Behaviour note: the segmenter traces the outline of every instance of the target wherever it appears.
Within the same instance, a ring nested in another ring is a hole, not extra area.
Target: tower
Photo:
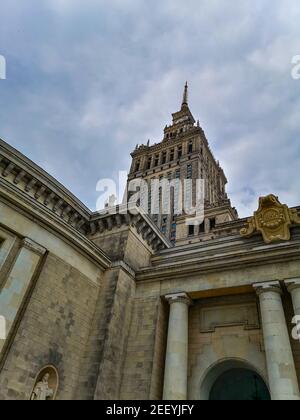
[[[162,141],[150,146],[150,141],[145,145],[137,146],[132,155],[132,163],[129,175],[128,182],[139,179],[145,180],[148,184],[148,212],[162,232],[170,239],[172,243],[177,245],[209,239],[213,236],[218,224],[231,221],[238,217],[236,210],[232,207],[226,191],[227,180],[223,170],[214,157],[204,132],[199,123],[195,121],[188,104],[188,84],[186,83],[180,110],[172,114],[172,124],[165,127]],[[196,183],[198,179],[204,179],[204,205],[205,217],[203,222],[198,226],[186,225],[187,214],[176,215],[174,209],[174,198],[176,202],[176,188],[171,194],[171,210],[169,214],[165,214],[161,211],[157,211],[158,214],[151,214],[151,201],[152,197],[151,180],[167,180],[171,183],[174,179],[180,180],[183,186],[185,179],[190,179],[192,183],[193,204],[196,205]]]

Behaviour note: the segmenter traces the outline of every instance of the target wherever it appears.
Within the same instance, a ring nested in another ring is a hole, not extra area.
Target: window
[[[159,162],[159,155],[155,155],[155,164],[154,165],[155,167],[158,166]]]
[[[189,154],[193,153],[193,142],[191,142],[189,143],[188,152]]]
[[[163,152],[162,157],[162,164],[163,166],[166,162],[167,158],[167,152],[165,152],[167,151]]]
[[[159,198],[161,204],[162,192],[162,182],[164,177],[162,176],[160,176],[159,179]]]
[[[177,228],[176,223],[172,223],[171,228],[171,237],[177,238],[176,237],[176,230]]]
[[[151,169],[152,159],[152,157],[149,157],[148,160],[147,168],[148,170]]]
[[[136,162],[135,170],[137,173],[140,169],[140,166],[141,164],[140,160]]]
[[[171,242],[174,243],[175,243],[176,239],[176,232],[171,232]]]
[[[188,228],[188,235],[190,236],[194,236],[194,230],[195,230],[193,225],[190,225]]]
[[[165,235],[167,231],[167,229],[168,215],[163,215],[162,217],[161,230]]]
[[[205,233],[205,222],[203,222],[199,227],[199,234]]]
[[[216,220],[217,219],[214,218],[210,219],[210,228],[211,230],[215,228],[216,226]]]
[[[178,158],[179,160],[182,156],[182,146],[179,146],[178,149]]]
[[[174,150],[173,148],[170,152],[170,161],[173,161],[174,159]]]
[[[192,165],[188,165],[187,168],[187,179],[192,179]]]
[[[151,215],[152,209],[152,196],[151,181],[150,181],[148,185],[148,214]]]

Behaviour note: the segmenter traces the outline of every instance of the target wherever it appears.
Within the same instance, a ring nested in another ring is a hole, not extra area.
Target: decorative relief
[[[259,209],[255,212],[253,217],[249,218],[247,222],[247,226],[240,231],[241,236],[250,237],[257,232],[261,233],[265,242],[267,244],[279,241],[289,241],[291,238],[290,229],[293,224],[300,225],[300,218],[295,209],[289,209],[287,205],[281,204],[278,198],[274,195],[267,195],[269,196],[259,198]]]
[[[224,327],[239,326],[243,326],[247,330],[260,328],[259,323],[259,319],[257,307],[256,302],[250,303],[237,304],[220,306],[205,307],[201,309],[201,333],[208,333],[215,332],[216,328]]]
[[[30,400],[43,401],[50,400],[54,400],[55,398],[58,386],[58,373],[56,369],[52,366],[46,366],[41,370],[37,376],[36,382],[30,397]]]

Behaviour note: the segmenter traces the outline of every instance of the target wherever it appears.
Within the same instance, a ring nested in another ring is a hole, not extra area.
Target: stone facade
[[[206,200],[204,230],[187,237],[184,215],[176,220],[176,247],[171,233],[137,207],[126,213],[123,205],[110,212],[93,213],[53,178],[4,142],[0,140],[0,400],[54,399],[58,400],[145,399],[179,399],[208,400],[217,381],[232,370],[251,371],[254,380],[266,384],[271,399],[299,399],[300,361],[300,342],[295,337],[294,315],[300,317],[300,208],[288,209],[275,200],[276,211],[272,208],[273,196],[267,200],[266,219],[259,217],[254,228],[254,219],[239,219],[225,193],[226,177],[210,152],[202,129],[195,121],[188,107],[186,86],[181,110],[173,116],[173,124],[165,129],[163,143],[139,148],[133,153],[133,164],[129,178],[158,176],[180,169],[182,175],[189,160],[195,167],[195,173],[201,172],[201,146],[209,162],[215,182],[208,175],[209,191]],[[174,147],[174,162],[155,164],[156,157],[165,159],[164,150],[171,157]],[[273,235],[273,230],[283,228],[286,236]],[[260,230],[266,223],[268,231],[267,240]],[[182,156],[177,159],[178,147],[182,147]],[[212,229],[209,221],[214,218],[216,223]],[[281,219],[284,213],[291,219]],[[188,149],[191,140],[194,148]]]

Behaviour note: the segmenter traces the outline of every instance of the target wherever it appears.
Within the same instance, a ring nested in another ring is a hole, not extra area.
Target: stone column
[[[286,286],[292,297],[292,299],[294,310],[294,314],[298,316],[300,316],[300,278],[297,278],[295,279],[286,280],[285,282]]]
[[[187,385],[188,363],[188,311],[189,307],[192,302],[186,293],[176,293],[178,294],[167,295],[166,298],[170,305],[170,311],[168,331],[167,346],[165,365],[165,371],[163,397],[164,400],[187,400]]]
[[[272,400],[300,400],[299,389],[294,360],[291,348],[291,344],[281,298],[282,290],[278,281],[258,284],[253,285],[259,296],[263,331],[270,390],[271,394]]]
[[[155,158],[155,154],[152,154],[151,161],[151,165],[150,169],[152,169],[154,166]]]
[[[178,147],[177,145],[174,149],[174,160],[178,160]]]
[[[159,155],[159,165],[157,166],[161,166],[162,164],[162,152],[160,152]]]

